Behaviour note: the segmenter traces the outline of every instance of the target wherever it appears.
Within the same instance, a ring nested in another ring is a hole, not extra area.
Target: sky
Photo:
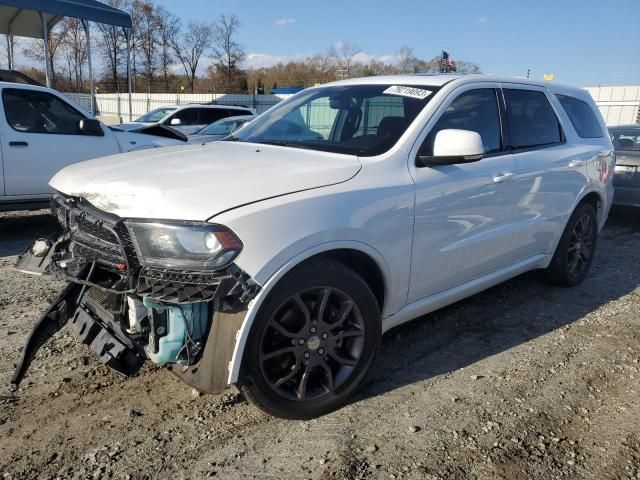
[[[221,14],[236,14],[242,22],[238,38],[248,54],[247,65],[258,67],[325,52],[331,45],[342,41],[355,42],[362,50],[361,59],[377,58],[392,61],[402,45],[411,46],[418,58],[431,59],[445,49],[453,58],[478,63],[484,73],[525,76],[530,68],[532,78],[541,79],[544,74],[553,74],[556,81],[577,86],[618,85],[640,85],[640,0],[455,0],[413,0],[391,1],[359,0],[223,0],[159,0],[165,7],[186,21],[214,20]]]

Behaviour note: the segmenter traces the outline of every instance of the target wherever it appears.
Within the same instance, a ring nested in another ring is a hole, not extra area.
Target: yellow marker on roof
[[[543,75],[543,79],[546,81],[552,81],[554,79],[554,75],[552,73],[550,74],[545,74]]]

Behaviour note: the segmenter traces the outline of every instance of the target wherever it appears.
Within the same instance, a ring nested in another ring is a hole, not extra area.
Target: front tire
[[[366,378],[379,347],[381,335],[380,312],[376,298],[364,280],[348,267],[331,260],[322,260],[303,265],[287,274],[268,296],[257,315],[245,350],[241,388],[246,397],[259,408],[268,414],[289,419],[307,419],[323,415],[340,407]]]
[[[593,206],[587,203],[582,203],[575,209],[566,226],[549,267],[543,270],[543,278],[546,282],[556,285],[571,287],[575,286],[583,282],[591,267],[595,253],[598,235],[597,217]]]

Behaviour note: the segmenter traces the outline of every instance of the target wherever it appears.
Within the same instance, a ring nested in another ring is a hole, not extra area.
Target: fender
[[[255,318],[263,302],[273,288],[284,275],[305,260],[319,254],[339,249],[348,249],[357,250],[370,256],[377,264],[381,270],[385,281],[385,291],[391,291],[389,268],[381,254],[368,244],[354,241],[337,241],[319,244],[298,254],[283,265],[262,285],[260,291],[249,303],[247,312],[236,337],[236,341],[229,369],[228,384],[234,384],[238,382],[244,350]]]

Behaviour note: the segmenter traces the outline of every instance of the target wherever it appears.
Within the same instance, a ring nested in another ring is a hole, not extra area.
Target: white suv
[[[171,127],[186,135],[191,135],[206,126],[221,119],[233,116],[246,115],[255,115],[255,110],[249,107],[220,105],[214,104],[188,104],[184,105],[164,106],[153,110],[129,123],[118,125],[118,128],[125,131],[131,131],[155,124],[159,124]]]
[[[67,232],[54,243],[39,240],[17,263],[22,270],[63,274],[71,283],[34,328],[13,381],[17,385],[36,347],[69,319],[80,336],[108,366],[128,374],[144,360],[168,365],[187,383],[204,392],[220,392],[228,384],[237,384],[260,408],[280,417],[305,418],[321,415],[343,404],[368,374],[384,331],[530,270],[540,269],[547,280],[567,287],[583,282],[593,260],[598,233],[606,221],[613,194],[614,154],[605,126],[587,91],[518,79],[485,76],[417,75],[349,80],[308,89],[279,104],[225,141],[116,156],[64,168],[50,183],[57,191],[53,210]],[[562,107],[565,96],[582,105],[579,121]],[[589,139],[581,136],[573,121],[591,124]]]

